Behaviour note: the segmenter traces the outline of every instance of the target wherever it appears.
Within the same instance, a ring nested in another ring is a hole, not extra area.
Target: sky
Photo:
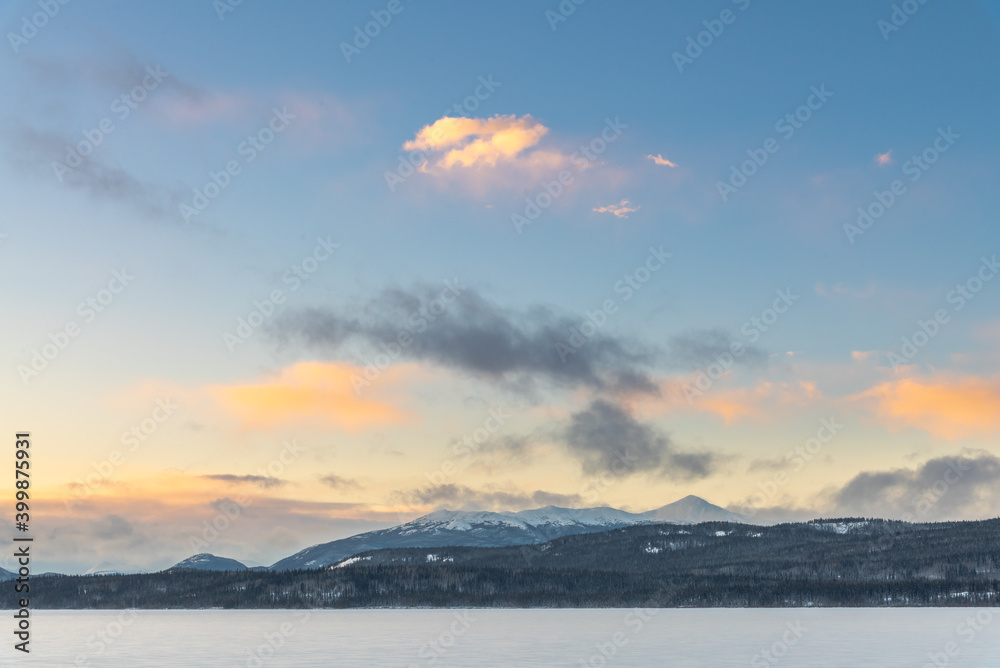
[[[762,522],[857,515],[936,521],[1000,516],[1000,236],[995,213],[1000,4],[993,2],[633,2],[251,2],[182,0],[168,4],[37,0],[4,3],[0,145],[0,275],[4,284],[0,395],[12,459],[16,431],[31,432],[31,528],[41,569],[70,573],[163,568],[202,551],[265,566],[310,545],[404,522],[439,508],[513,511],[547,505],[650,510],[692,494]]]

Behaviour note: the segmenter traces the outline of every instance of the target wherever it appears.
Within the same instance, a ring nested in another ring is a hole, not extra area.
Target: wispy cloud
[[[849,399],[870,407],[886,426],[892,429],[911,428],[922,429],[941,438],[952,439],[1000,434],[1000,380],[966,376],[942,376],[931,378],[907,378],[882,383]]]
[[[398,492],[393,496],[398,502],[415,505],[443,507],[462,510],[494,510],[509,511],[551,505],[574,507],[580,504],[582,498],[577,494],[563,494],[538,490],[531,492],[498,488],[494,486],[478,489],[456,484],[443,484]]]
[[[263,489],[269,489],[286,485],[287,481],[275,477],[256,475],[211,474],[201,476],[206,479],[235,485],[246,484],[251,484],[259,487]]]
[[[593,211],[599,213],[610,213],[619,218],[627,218],[629,213],[636,212],[641,206],[632,206],[628,199],[622,199],[619,203],[592,208]]]
[[[890,150],[884,153],[876,154],[874,157],[876,164],[880,166],[885,166],[889,165],[893,163],[892,150]]]
[[[343,491],[357,490],[361,489],[361,485],[356,480],[333,474],[328,474],[320,478],[320,482],[333,489]]]
[[[283,422],[301,420],[317,421],[350,430],[359,430],[373,425],[396,424],[407,420],[407,413],[401,409],[356,393],[356,384],[365,378],[365,369],[347,363],[329,362],[300,362],[281,371],[278,376],[258,383],[210,387],[209,392],[229,411],[251,426],[271,426]],[[391,383],[399,380],[405,370],[399,367],[387,369],[382,375],[382,380]]]
[[[653,161],[654,164],[661,166],[667,166],[673,168],[677,168],[677,164],[664,157],[660,154],[655,155],[648,154],[646,158]]]
[[[79,165],[60,174],[64,186],[86,192],[95,199],[117,201],[132,207],[142,213],[159,218],[176,219],[178,207],[186,194],[177,189],[170,189],[144,181],[122,168],[110,166],[92,154],[81,161]],[[15,166],[42,179],[57,183],[57,176],[53,166],[54,161],[64,159],[66,147],[74,144],[73,140],[55,133],[36,130],[22,124],[16,124],[10,129],[9,140],[11,150],[9,158]]]

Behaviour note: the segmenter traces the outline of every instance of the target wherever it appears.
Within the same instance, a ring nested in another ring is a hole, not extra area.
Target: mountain
[[[188,569],[212,571],[238,571],[247,570],[247,566],[236,560],[217,556],[207,553],[202,553],[190,557],[174,565],[168,570],[181,569]]]
[[[657,523],[692,524],[714,521],[718,521],[738,523],[749,523],[749,519],[712,504],[697,496],[689,495],[675,502],[654,510],[645,512],[640,515]]]
[[[307,569],[331,566],[362,552],[390,548],[464,546],[477,547],[497,547],[536,544],[564,536],[600,532],[623,527],[656,523],[689,524],[713,520],[746,523],[746,519],[694,496],[689,496],[676,502],[648,512],[636,514],[608,507],[571,509],[552,506],[515,512],[462,511],[440,510],[395,527],[369,532],[307,548],[272,565],[271,570]]]
[[[768,526],[718,522],[695,524],[640,524],[606,531],[564,536],[542,544],[485,548],[464,546],[375,550],[341,561],[336,568],[258,572],[247,570],[226,572],[185,569],[138,575],[44,577],[32,591],[32,606],[39,609],[206,608],[248,609],[357,608],[537,608],[776,607],[995,607],[1000,597],[1000,519],[977,521],[919,524],[864,518],[841,518]],[[12,587],[0,586],[0,609],[17,609],[18,594]]]
[[[17,574],[2,568],[0,568],[0,581],[12,580],[18,577]]]

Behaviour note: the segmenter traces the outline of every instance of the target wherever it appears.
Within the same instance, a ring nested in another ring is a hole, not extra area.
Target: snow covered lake
[[[32,611],[31,655],[13,657],[11,647],[4,648],[2,665],[119,668],[141,666],[269,667],[352,666],[446,667],[513,666],[664,666],[694,668],[763,667],[768,666],[841,668],[855,666],[906,667],[942,666],[981,667],[1000,665],[1000,609],[966,608],[842,609],[491,610],[191,611]]]

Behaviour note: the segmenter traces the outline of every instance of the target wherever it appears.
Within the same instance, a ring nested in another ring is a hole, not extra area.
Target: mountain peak
[[[199,553],[181,561],[170,568],[173,569],[187,569],[217,571],[230,571],[245,570],[248,568],[244,564],[236,560],[217,556],[209,553]]]
[[[672,503],[642,514],[642,516],[655,521],[688,524],[713,521],[720,521],[742,523],[748,523],[748,519],[724,509],[694,495],[689,495]]]

